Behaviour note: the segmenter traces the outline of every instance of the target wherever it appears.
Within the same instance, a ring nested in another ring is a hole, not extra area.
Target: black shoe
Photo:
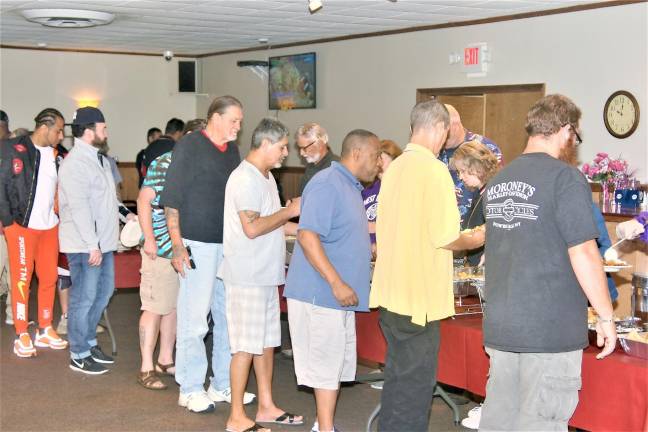
[[[99,346],[95,346],[90,349],[91,355],[92,358],[95,362],[105,364],[112,364],[114,363],[114,359],[103,352]]]
[[[103,374],[109,371],[107,368],[98,363],[93,360],[91,356],[89,356],[82,359],[71,359],[69,366],[71,370],[80,372],[91,375],[98,375]]]

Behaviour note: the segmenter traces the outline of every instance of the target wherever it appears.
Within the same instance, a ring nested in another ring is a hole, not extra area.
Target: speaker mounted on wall
[[[187,92],[192,93],[196,92],[196,61],[178,61],[178,92]]]

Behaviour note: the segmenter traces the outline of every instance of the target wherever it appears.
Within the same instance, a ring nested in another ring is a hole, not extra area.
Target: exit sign
[[[488,64],[490,60],[490,56],[487,44],[485,43],[477,43],[468,45],[464,48],[463,63],[463,71],[468,74],[468,77],[472,77],[485,76],[488,70]]]

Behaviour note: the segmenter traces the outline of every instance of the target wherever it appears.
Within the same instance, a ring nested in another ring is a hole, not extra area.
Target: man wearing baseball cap
[[[115,360],[103,352],[97,343],[96,328],[114,290],[114,267],[113,254],[118,248],[120,208],[110,165],[105,155],[107,147],[107,131],[105,119],[101,111],[93,107],[85,107],[77,110],[72,123],[74,146],[62,163],[59,175],[60,228],[59,232],[60,250],[67,255],[72,283],[70,290],[68,317],[68,331],[71,358],[70,369],[92,375],[108,372],[104,364],[112,364]]]

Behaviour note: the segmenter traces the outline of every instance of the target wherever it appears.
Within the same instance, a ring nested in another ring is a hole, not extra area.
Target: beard
[[[311,156],[306,156],[305,159],[307,163],[314,164],[318,162],[321,158],[321,154],[319,153],[316,154]]]
[[[109,150],[110,149],[108,145],[107,138],[101,139],[96,136],[95,137],[92,142],[92,145],[96,148],[97,148],[99,153],[103,155],[107,155]]]
[[[560,150],[559,157],[560,160],[572,166],[578,166],[578,153],[577,149],[575,145],[569,145],[569,144]]]

